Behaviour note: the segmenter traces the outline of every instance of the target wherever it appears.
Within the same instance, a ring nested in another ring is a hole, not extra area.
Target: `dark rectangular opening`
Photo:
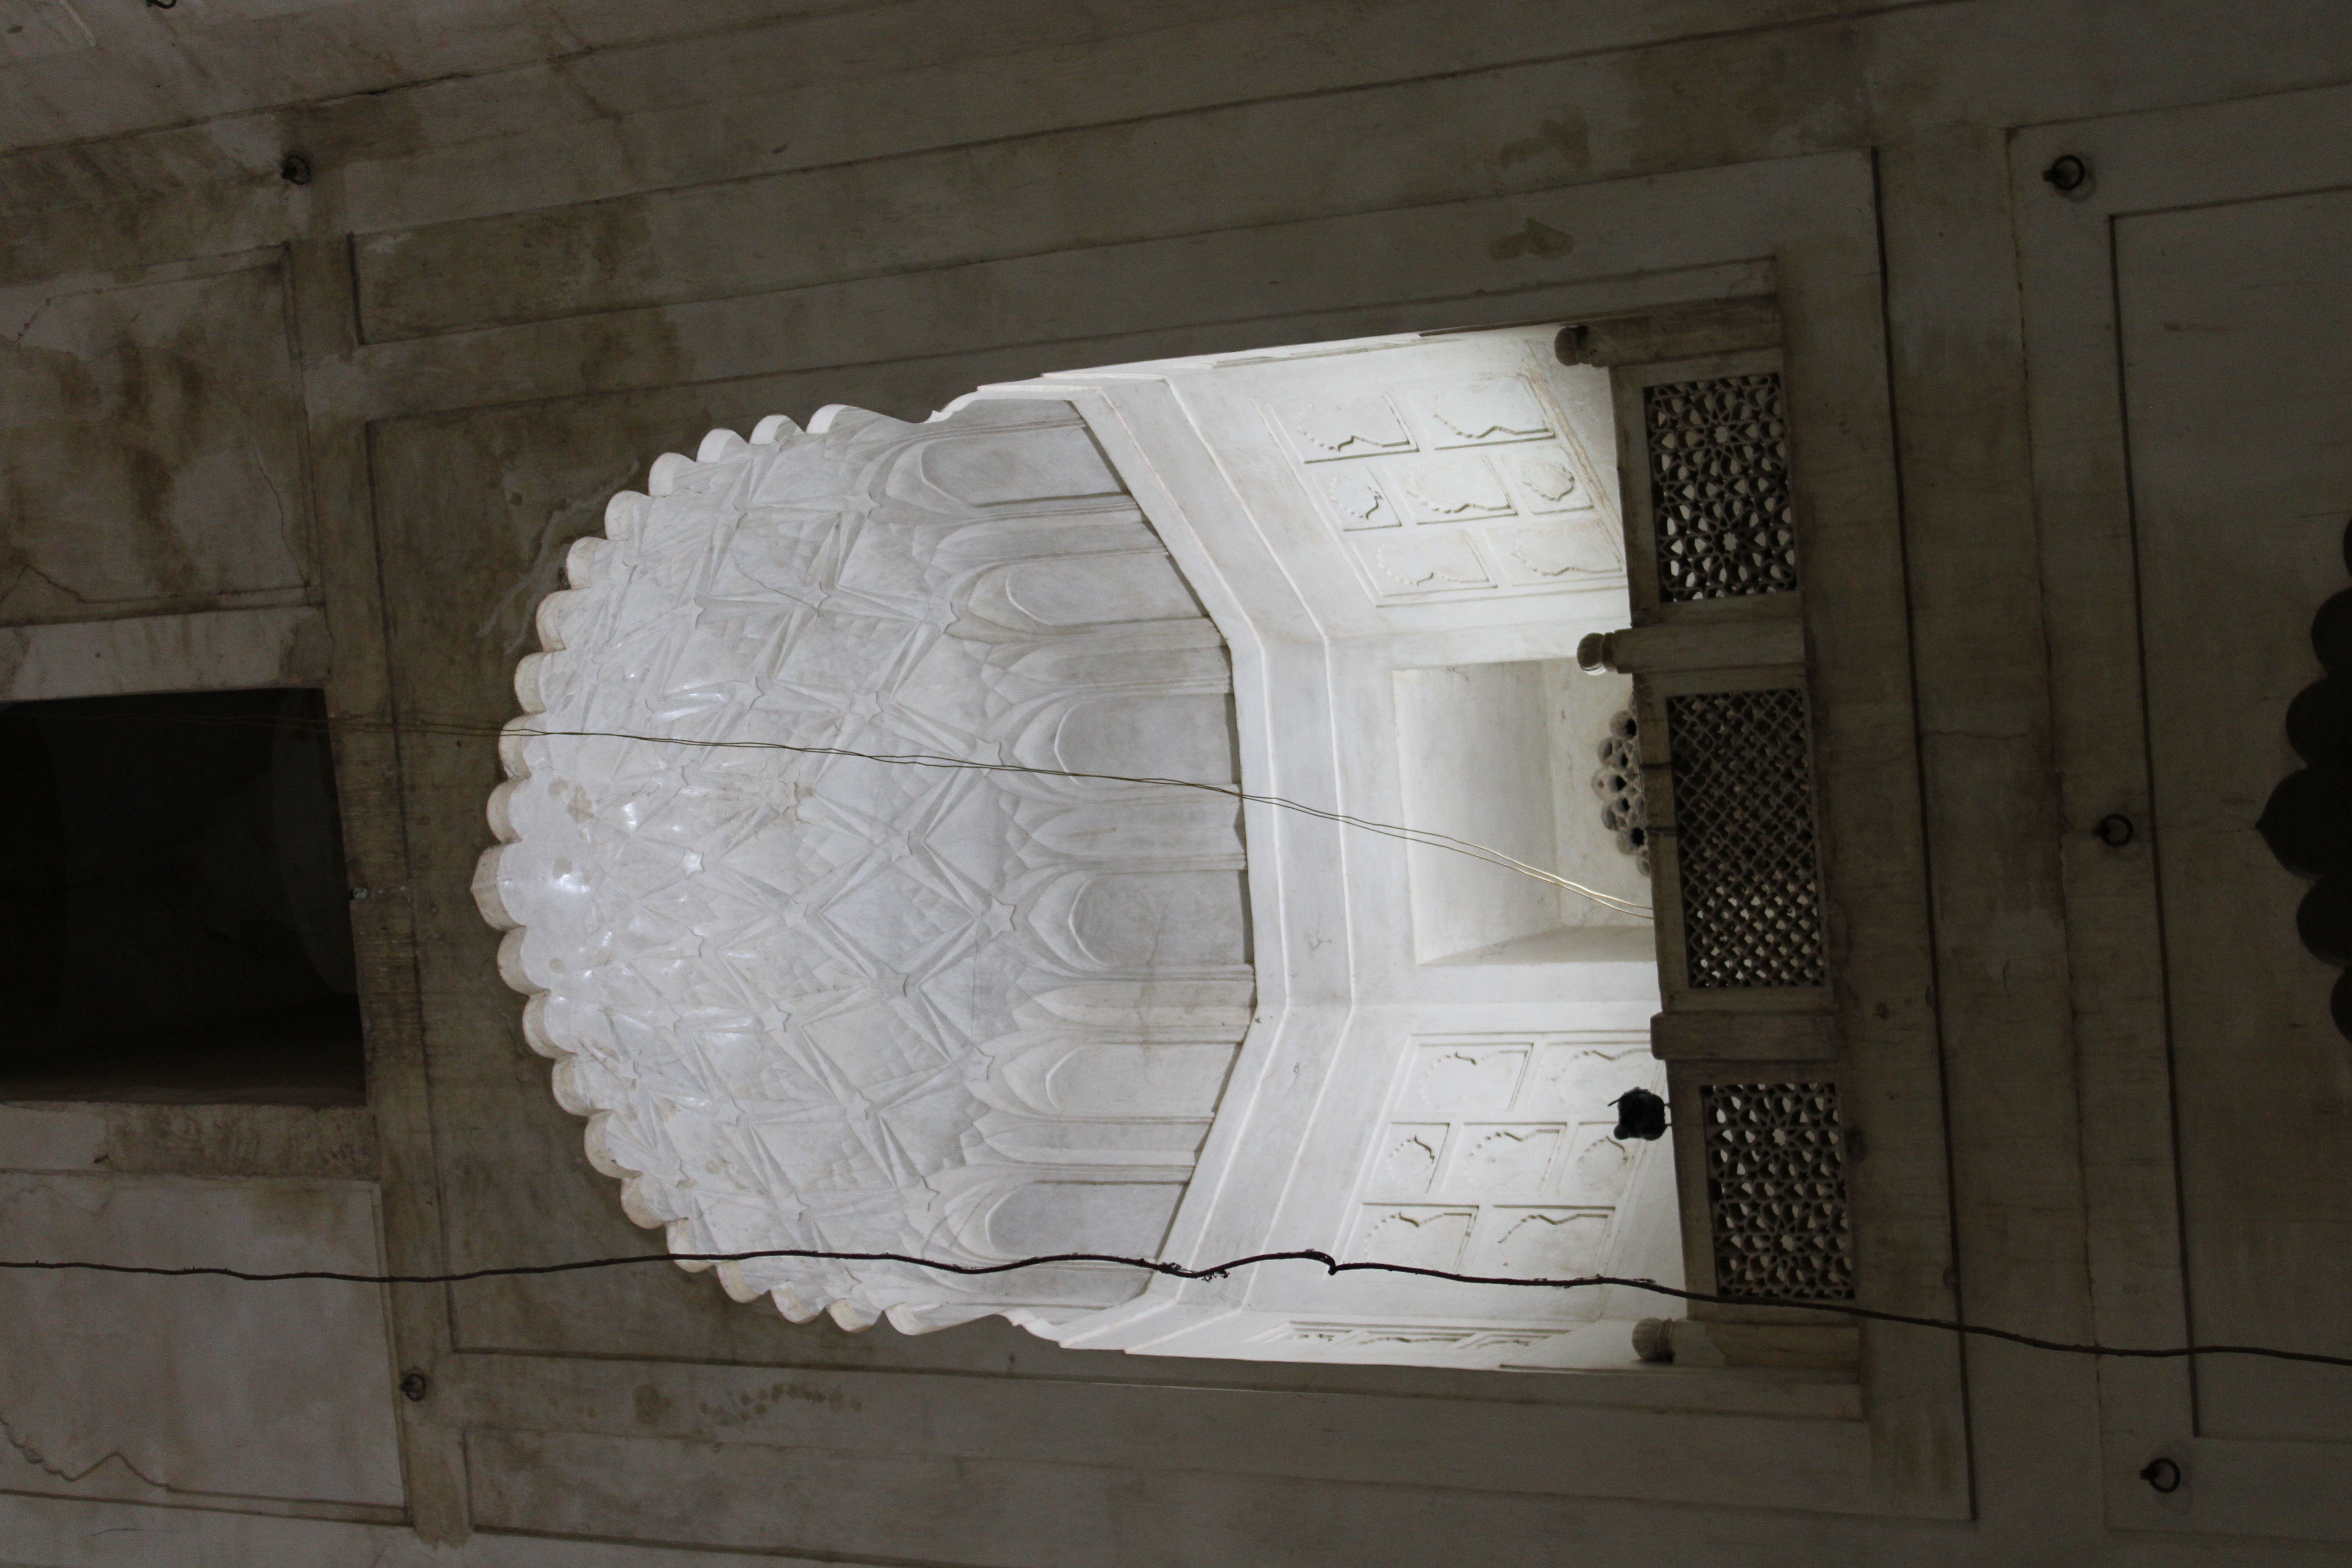
[[[66,700],[0,706],[0,1099],[341,1105],[364,1102],[364,1059],[341,833],[322,694],[314,690],[270,689]]]

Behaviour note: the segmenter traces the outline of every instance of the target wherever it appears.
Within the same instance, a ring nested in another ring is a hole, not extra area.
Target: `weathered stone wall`
[[[1770,289],[1787,320],[1790,384],[1838,438],[1832,472],[1909,603],[1894,644],[1815,648],[1912,839],[1881,845],[1870,875],[1929,891],[1932,984],[1853,995],[1901,1070],[1940,1081],[1947,1173],[1906,1186],[1881,1256],[1984,1323],[2148,1344],[2185,1334],[2163,1104],[2160,933],[2084,836],[2101,811],[2148,812],[2138,711],[2122,436],[2082,410],[2115,395],[2109,217],[2342,186],[2352,34],[2336,0],[1655,1],[1400,0],[1386,4],[864,4],[761,21],[751,8],[183,0],[169,11],[18,0],[1,61],[0,620],[1,696],[124,689],[62,673],[78,649],[170,665],[180,644],[107,636],[90,623],[213,615],[185,658],[227,685],[298,679],[328,658],[339,755],[372,1053],[370,1110],[30,1109],[0,1111],[0,1253],[449,1269],[652,1250],[550,1096],[467,889],[499,768],[489,742],[380,722],[500,723],[536,604],[610,494],[709,429],[839,401],[913,419],[980,383],[1123,361],[1391,331],[1576,317]],[[1869,1330],[1863,1380],[1696,1371],[1560,1377],[1163,1361],[1060,1350],[993,1320],[921,1338],[793,1323],[665,1266],[441,1289],[0,1283],[0,1560],[38,1564],[684,1563],[1548,1563],[1610,1552],[1670,1563],[2296,1562],[2352,1539],[2339,1481],[2350,1389],[2322,1373],[2220,1385],[2235,1427],[2198,1426],[2177,1372]],[[2271,1342],[2327,1348],[2314,1303],[2346,1301],[2344,1077],[2301,1035],[2300,1181],[2271,1183],[2262,1202],[2320,1258],[2262,1325]],[[2264,668],[2293,666],[2309,606],[2275,614],[2225,549],[2204,569],[2230,624],[2280,627]],[[2061,196],[2038,177],[2059,151],[2090,157],[2093,188]],[[2191,1484],[2159,1498],[2134,1472],[2173,1452]]]

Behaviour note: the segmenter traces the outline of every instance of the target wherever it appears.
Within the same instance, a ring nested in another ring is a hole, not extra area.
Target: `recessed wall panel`
[[[2154,790],[2153,848],[2159,881],[2190,1328],[2196,1341],[2274,1344],[2352,1355],[2352,1100],[2347,1100],[2347,1042],[2330,1023],[2327,998],[2337,975],[2298,941],[2295,917],[2308,885],[2279,866],[2253,826],[2273,785],[2301,765],[2285,738],[2287,704],[2322,673],[2308,639],[2315,611],[2351,583],[2342,552],[2352,502],[2352,313],[2342,283],[2352,265],[2352,194],[2335,193],[2124,218],[2117,223],[2116,258]],[[2209,1357],[2196,1363],[2199,1430],[2211,1436],[2352,1439],[2352,1370]]]

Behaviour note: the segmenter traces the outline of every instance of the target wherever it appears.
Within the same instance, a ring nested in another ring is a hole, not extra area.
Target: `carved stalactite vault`
[[[627,1211],[685,1253],[784,1247],[911,1252],[982,1264],[1046,1250],[1155,1253],[1182,1194],[1253,1009],[1239,818],[1233,800],[1181,786],[922,766],[761,747],[761,742],[1228,784],[1235,780],[1225,647],[1068,404],[992,402],[922,426],[839,409],[805,434],[778,419],[656,462],[649,495],[620,494],[538,615],[543,647],[516,675],[525,716],[509,727],[477,898],[507,935],[500,960],[565,1107],[587,1118],[591,1159],[623,1181]],[[1145,1281],[1133,1271],[1067,1267],[960,1281],[909,1268],[781,1260],[719,1267],[731,1294],[770,1294],[788,1315],[929,1330],[995,1311],[1044,1327],[1129,1300]]]

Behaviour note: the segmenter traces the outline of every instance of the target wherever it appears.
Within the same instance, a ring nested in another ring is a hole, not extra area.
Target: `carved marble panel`
[[[1455,1362],[1465,1365],[1490,1365],[1507,1355],[1538,1344],[1551,1337],[1549,1330],[1497,1331],[1486,1326],[1412,1322],[1355,1322],[1340,1321],[1299,1321],[1284,1323],[1259,1335],[1257,1342],[1301,1359],[1327,1357],[1376,1361]]]
[[[1578,433],[1552,397],[1529,374],[1489,373],[1470,377],[1403,378],[1368,391],[1359,380],[1323,394],[1265,401],[1260,409],[1297,466],[1301,484],[1342,538],[1376,603],[1564,585],[1613,577],[1623,571],[1619,531],[1587,446],[1601,432]]]
[[[1067,404],[992,402],[922,426],[839,409],[805,435],[777,420],[655,463],[650,495],[620,494],[538,616],[543,647],[517,671],[526,717],[510,727],[477,897],[508,934],[500,959],[564,1106],[587,1117],[590,1158],[622,1181],[627,1211],[685,1253],[787,1247],[917,1252],[976,1264],[1066,1249],[1156,1255],[1181,1198],[1253,1008],[1240,839],[1231,800],[1165,783],[1071,778],[1065,772],[1234,783],[1224,647]],[[719,1266],[730,1293],[772,1296],[789,1315],[927,1330],[993,1311],[1044,1326],[1129,1300],[1149,1277],[1111,1268],[1059,1268],[967,1281],[901,1266],[774,1261]],[[995,773],[905,761],[916,756],[1046,770]]]
[[[1640,1042],[1559,1036],[1458,1037],[1412,1040],[1358,1194],[1352,1255],[1365,1259],[1497,1276],[1564,1277],[1601,1271],[1634,1164],[1652,1146],[1618,1142],[1603,1108],[1629,1088],[1660,1089],[1658,1067]]]

